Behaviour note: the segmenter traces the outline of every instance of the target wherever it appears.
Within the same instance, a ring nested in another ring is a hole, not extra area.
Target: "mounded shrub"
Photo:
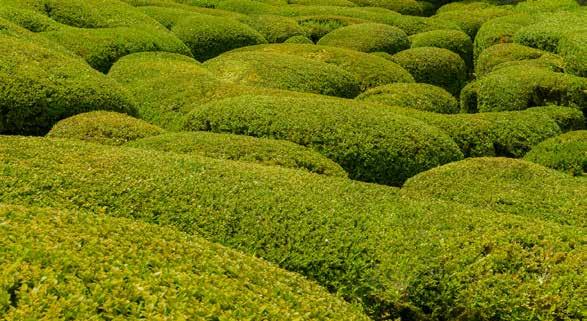
[[[380,103],[392,106],[396,106],[438,113],[450,114],[459,112],[459,106],[458,102],[452,95],[442,88],[427,84],[413,83],[396,83],[382,86],[371,89],[357,97],[356,99],[367,102]]]
[[[415,174],[438,165],[462,158],[462,154],[452,140],[441,131],[422,122],[359,102],[314,96],[299,97],[261,96],[246,95],[213,102],[200,107],[189,115],[185,128],[189,130],[200,130],[231,133],[288,140],[298,144],[312,148],[341,165],[353,179],[390,185],[398,185]]]
[[[572,131],[547,140],[533,148],[525,157],[526,160],[554,169],[577,176],[585,175],[587,172],[587,130]]]
[[[300,44],[314,44],[312,41],[312,40],[305,36],[293,36],[289,38],[283,43]]]
[[[220,1],[213,1],[214,7],[219,9],[237,12],[249,15],[254,14],[273,14],[277,10],[276,7],[271,4],[265,3],[261,1],[239,0],[224,0]]]
[[[180,21],[170,29],[190,48],[195,60],[204,61],[217,56],[222,53],[240,47],[264,43],[268,41],[258,32],[246,25],[228,18],[201,15],[199,16],[190,16]]]
[[[360,312],[299,275],[285,271],[263,261],[209,242],[198,236],[190,236],[173,229],[126,219],[66,210],[29,208],[0,204],[0,241],[3,245],[0,263],[0,310],[5,320],[34,319],[59,319],[68,318],[80,320],[101,319],[183,319],[188,315],[194,318],[234,320],[262,316],[268,320],[282,320],[285,316],[308,315],[321,320],[368,320]]]
[[[382,58],[348,49],[324,46],[296,44],[276,44],[272,45],[267,45],[253,46],[239,49],[236,51],[251,51],[275,53],[293,55],[319,62],[322,62],[334,65],[354,75],[360,82],[361,91],[371,88],[386,84],[400,82],[407,83],[414,82],[414,78],[404,69],[397,64]]]
[[[291,18],[273,15],[252,15],[241,21],[248,25],[263,35],[266,40],[270,43],[281,43],[294,36],[300,36],[305,35],[304,29],[298,25],[297,21]]]
[[[11,134],[43,135],[50,129],[53,124],[62,119],[83,112],[102,109],[118,111],[132,114],[136,113],[135,106],[121,86],[110,80],[91,68],[83,61],[68,54],[47,48],[35,42],[16,38],[7,33],[0,31],[0,48],[4,48],[0,58],[0,134]]]
[[[412,48],[423,47],[434,47],[447,49],[459,55],[470,69],[473,65],[473,44],[470,37],[464,32],[456,30],[435,30],[417,34],[410,37],[411,45]]]
[[[336,66],[292,55],[259,51],[244,51],[227,53],[206,62],[204,66],[220,79],[231,83],[304,92],[341,97],[352,98],[360,94],[360,83],[352,74]]]
[[[414,0],[349,0],[356,4],[362,6],[375,7],[379,7],[395,11],[404,15],[422,15],[422,8],[418,2]]]
[[[358,24],[369,23],[369,21],[360,19],[341,16],[327,15],[312,15],[310,16],[303,16],[295,18],[298,24],[304,31],[306,36],[316,42],[318,41],[326,35],[335,30],[348,26]]]
[[[486,49],[494,45],[513,42],[513,37],[519,30],[525,26],[533,24],[537,21],[537,17],[526,14],[514,14],[509,16],[499,17],[491,20],[482,25],[474,39],[474,54],[475,60]]]
[[[163,134],[164,131],[160,128],[146,122],[124,114],[114,112],[102,111],[94,111],[80,114],[67,118],[56,123],[47,135],[48,137],[59,138],[75,139],[110,145],[122,145],[130,141],[152,136]]]
[[[527,161],[507,158],[471,158],[465,160],[441,166],[420,174],[408,180],[402,190],[406,194],[417,198],[430,197],[459,203],[479,208],[490,209],[494,211],[540,219],[584,228],[586,224],[584,215],[587,210],[587,198],[581,196],[587,194],[587,185],[582,181],[567,175]]]
[[[546,115],[556,122],[563,132],[577,130],[585,128],[585,118],[583,112],[577,109],[573,108],[564,107],[549,105],[551,106],[532,107],[525,110],[527,112],[532,112]]]
[[[496,18],[511,15],[512,11],[508,8],[491,6],[485,7],[478,7],[477,3],[473,1],[473,3],[465,5],[457,10],[441,10],[432,18],[440,22],[447,22],[454,23],[472,39],[475,39],[480,29],[486,23]]]
[[[273,167],[134,149],[116,148],[71,141],[13,137],[1,137],[0,141],[1,161],[0,199],[4,202],[86,210],[115,216],[132,217],[177,228],[258,256],[290,270],[300,272],[348,300],[361,304],[374,320],[395,319],[408,315],[418,319],[504,320],[559,317],[580,320],[585,246],[581,241],[582,230],[538,219],[471,208],[448,202],[412,200],[399,196],[396,189]],[[173,248],[151,239],[145,249],[155,248],[162,250]],[[228,276],[241,275],[245,265],[231,273],[224,272],[229,266],[223,260],[221,273]],[[568,206],[585,198],[570,194]],[[120,227],[126,237],[131,233],[123,225],[105,224],[109,227]],[[535,194],[547,192],[552,187],[541,184]],[[347,319],[352,315],[340,309],[344,316],[334,315],[334,319]],[[182,253],[178,245],[181,261],[197,256]],[[90,225],[81,232],[96,231],[95,223]],[[141,233],[136,235],[156,234],[170,237],[173,233]],[[563,179],[555,182],[562,190],[567,181]],[[247,298],[240,289],[235,300]],[[90,187],[93,193],[78,193]],[[31,234],[37,231],[23,224]],[[11,225],[2,224],[0,229],[8,229]],[[81,251],[94,248],[86,244]],[[76,253],[80,251],[78,241],[75,245]],[[129,246],[123,246],[127,258]],[[194,251],[192,241],[187,250]],[[56,223],[68,220],[51,220]]]
[[[289,5],[290,4],[304,5],[319,6],[325,6],[346,7],[354,7],[357,5],[356,4],[349,0],[288,0]]]
[[[580,5],[577,0],[536,0],[534,1],[521,1],[516,5],[515,9],[517,12],[521,12],[534,14],[541,13],[545,13],[549,14],[553,12],[572,10],[580,9]]]
[[[300,169],[319,174],[342,177],[347,177],[347,173],[337,164],[316,152],[309,149],[287,141],[275,140],[238,135],[203,132],[184,132],[180,133],[172,133],[141,139],[131,142],[127,146],[153,150],[186,154],[194,154],[219,159],[234,160],[257,163],[265,165]]]
[[[564,58],[565,64],[565,72],[583,77],[587,77],[587,32],[575,32],[573,33],[567,33],[559,40],[558,53]]]
[[[488,74],[501,64],[513,61],[518,61],[538,59],[547,54],[548,52],[513,43],[496,44],[488,48],[483,51],[478,58],[475,68],[477,77],[481,77]]]
[[[420,47],[402,51],[392,56],[392,60],[407,70],[414,78],[417,82],[430,84],[444,88],[449,92],[455,96],[459,95],[461,88],[466,84],[467,78],[467,68],[465,63],[459,55],[447,49],[430,47]]]
[[[410,48],[410,42],[406,33],[398,28],[383,24],[371,23],[363,23],[340,28],[329,33],[320,39],[317,44],[319,45],[339,47],[350,49],[363,52],[386,52],[392,54]]]

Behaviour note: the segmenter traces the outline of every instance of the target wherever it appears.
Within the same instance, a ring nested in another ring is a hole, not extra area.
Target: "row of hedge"
[[[132,217],[176,227],[261,257],[292,271],[300,272],[350,301],[361,303],[374,320],[401,318],[422,320],[454,319],[466,320],[559,319],[581,319],[583,315],[581,300],[585,251],[579,227],[564,226],[527,215],[522,217],[434,201],[415,201],[399,196],[396,189],[270,167],[145,151],[39,138],[1,137],[0,142],[1,158],[0,201],[29,205],[36,205],[104,212],[115,216]],[[565,194],[567,211],[581,211],[584,192],[573,189],[568,176],[549,174],[551,186],[558,186],[555,192],[543,184],[519,193],[547,195],[535,208],[558,209]],[[181,255],[182,261],[192,256]]]

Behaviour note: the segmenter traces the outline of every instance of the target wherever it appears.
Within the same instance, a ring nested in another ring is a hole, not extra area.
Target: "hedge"
[[[304,5],[319,6],[325,6],[346,7],[354,7],[357,5],[356,4],[349,0],[288,0],[289,5],[290,4]]]
[[[237,12],[249,15],[252,14],[274,14],[277,10],[275,6],[260,1],[240,0],[224,0],[220,1],[213,1],[218,3],[213,6],[219,9]]]
[[[316,42],[318,41],[326,35],[333,31],[346,26],[350,26],[356,24],[368,23],[369,21],[361,19],[332,15],[312,15],[308,16],[295,17],[298,24],[304,31],[306,36]]]
[[[263,317],[268,320],[295,319],[302,315],[314,320],[367,320],[368,318],[352,307],[300,276],[280,269],[263,261],[209,242],[198,236],[190,236],[172,229],[130,220],[67,210],[29,208],[0,204],[0,244],[3,244],[0,263],[0,311],[4,320],[41,319],[74,319],[79,320],[102,319],[181,319],[185,318],[235,320]]]
[[[412,48],[423,47],[434,47],[447,49],[459,55],[471,70],[473,66],[473,44],[470,37],[464,32],[456,30],[435,30],[417,34],[410,37],[411,45]]]
[[[479,31],[484,24],[496,18],[510,15],[513,13],[506,7],[496,7],[494,6],[480,7],[476,1],[470,4],[464,5],[460,8],[453,8],[456,10],[442,10],[444,7],[439,10],[437,14],[433,16],[433,20],[449,22],[458,25],[461,30],[468,34],[471,39],[475,39]]]
[[[559,42],[565,34],[573,32],[587,32],[587,24],[585,21],[587,14],[581,11],[575,12],[567,12],[549,13],[546,18],[539,16],[540,17],[536,23],[522,27],[516,33],[513,38],[515,42],[539,49],[555,53],[558,51]]]
[[[419,47],[405,50],[395,54],[392,58],[392,60],[407,70],[414,78],[417,82],[430,84],[444,88],[449,92],[455,96],[459,95],[461,88],[466,84],[467,78],[467,68],[465,63],[459,55],[447,49],[430,47]]]
[[[584,196],[587,192],[587,186],[584,181],[542,166],[527,161],[508,158],[471,158],[461,161],[441,166],[413,177],[406,182],[402,190],[407,195],[418,198],[435,198],[459,203],[474,207],[487,209],[512,215],[517,215],[584,228],[587,227],[584,214],[587,210],[587,200]]]
[[[386,52],[392,54],[410,48],[410,42],[406,33],[399,28],[390,26],[384,24],[368,23],[358,24],[340,28],[330,32],[320,39],[317,44],[321,45],[339,47],[350,49],[363,52]]]
[[[565,72],[583,77],[587,77],[587,39],[586,32],[575,32],[571,33],[568,33],[563,36],[559,42],[558,53],[563,57],[565,62]]]
[[[522,27],[533,24],[537,21],[537,17],[526,14],[514,14],[509,16],[499,17],[491,20],[481,26],[474,40],[474,55],[475,59],[486,49],[497,44],[513,42],[513,37]]]
[[[417,173],[438,165],[462,158],[462,155],[453,141],[441,131],[414,119],[385,111],[378,107],[358,102],[309,95],[304,97],[266,96],[245,95],[240,97],[226,99],[209,103],[194,110],[187,118],[185,129],[232,133],[288,140],[301,145],[310,147],[336,162],[344,168],[352,179],[391,185],[397,185]]]
[[[74,139],[110,145],[122,145],[130,141],[152,136],[163,134],[164,131],[160,128],[143,121],[124,114],[114,112],[102,111],[94,111],[80,114],[67,118],[56,123],[47,135],[48,137]]]
[[[502,44],[498,44],[485,49],[480,55],[475,66],[476,76],[480,78],[488,74],[501,64],[513,61],[530,60],[540,58],[547,54],[547,52],[518,44],[512,43],[506,43]]]
[[[105,109],[124,112],[132,114],[136,112],[135,107],[128,95],[120,86],[92,69],[80,59],[59,51],[47,48],[35,42],[16,38],[9,34],[0,33],[0,48],[4,48],[0,60],[0,133],[11,134],[44,135],[52,125],[61,119],[86,111]]]
[[[296,44],[314,44],[312,40],[305,36],[293,36],[289,38],[283,43]]]
[[[379,7],[395,11],[404,15],[422,15],[422,8],[418,2],[414,0],[349,0],[361,6]]]
[[[257,163],[272,166],[278,166],[304,170],[314,173],[340,177],[347,177],[347,173],[337,164],[316,152],[309,149],[287,141],[258,138],[238,135],[203,132],[184,132],[180,133],[171,133],[145,138],[130,142],[126,146],[160,151],[199,155],[219,159],[234,160]]]
[[[526,160],[551,168],[577,176],[585,175],[587,171],[587,131],[583,130],[579,131],[572,131],[550,139],[543,142],[531,150],[525,157]]]
[[[204,66],[220,79],[231,83],[304,92],[333,96],[352,98],[360,93],[360,84],[354,75],[338,67],[333,65],[304,58],[293,55],[259,51],[244,51],[227,53],[206,62]]]
[[[0,141],[0,174],[0,198],[2,202],[80,209],[117,216],[140,218],[149,222],[169,225],[276,263],[289,270],[299,272],[353,302],[361,303],[374,320],[403,318],[445,320],[503,320],[540,318],[579,319],[583,316],[581,296],[584,278],[585,246],[581,241],[582,229],[531,218],[476,209],[446,202],[410,200],[399,196],[396,189],[273,167],[134,149],[116,148],[70,141],[14,137],[2,137]],[[542,193],[546,186],[541,184],[533,193]],[[178,255],[183,261],[192,255]],[[158,249],[174,248],[156,245]],[[128,256],[128,246],[122,246]],[[78,193],[89,189],[92,193]]]
[[[427,84],[413,83],[396,83],[382,86],[371,89],[357,97],[356,99],[367,102],[381,103],[386,105],[402,107],[440,113],[450,114],[459,112],[459,106],[458,102],[452,95],[442,88]]]
[[[304,29],[298,25],[297,21],[291,18],[272,15],[252,15],[241,21],[248,25],[263,35],[266,40],[270,43],[281,43],[294,36],[300,36],[305,35]]]
[[[273,45],[266,45],[254,46],[238,49],[235,51],[251,51],[276,53],[294,55],[319,62],[331,64],[354,75],[360,81],[361,91],[371,88],[386,84],[399,82],[406,83],[414,82],[414,78],[404,69],[395,63],[382,58],[348,49],[324,46],[296,44],[275,44]]]

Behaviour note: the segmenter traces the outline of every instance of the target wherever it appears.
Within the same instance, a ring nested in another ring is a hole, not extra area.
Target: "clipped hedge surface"
[[[314,44],[312,40],[305,36],[293,36],[284,41],[284,43],[293,44]]]
[[[524,159],[541,165],[577,176],[585,175],[587,171],[587,130],[572,131],[547,140],[536,146],[526,155]]]
[[[356,310],[300,276],[280,269],[263,261],[209,242],[200,237],[187,235],[172,229],[126,219],[66,210],[29,208],[0,204],[0,295],[0,312],[4,320],[74,319],[79,320],[104,319],[141,319],[160,320],[167,319],[182,320],[188,318],[234,320],[263,317],[268,320],[295,320],[301,317],[314,320],[368,320]]]
[[[410,42],[406,33],[398,28],[383,24],[369,23],[365,23],[339,28],[329,33],[320,39],[316,44],[327,46],[340,47],[363,52],[386,52],[392,54],[410,48]]]
[[[162,129],[146,122],[124,114],[114,112],[102,111],[94,111],[80,114],[67,118],[56,123],[47,135],[49,137],[75,139],[110,145],[122,145],[128,142],[146,137],[159,135],[165,133]]]
[[[488,74],[498,67],[502,64],[514,61],[521,61],[538,59],[548,54],[544,51],[513,43],[506,43],[502,44],[498,44],[485,49],[480,55],[475,66],[476,76],[480,78]]]
[[[583,181],[570,176],[527,161],[507,158],[472,158],[442,166],[420,174],[408,180],[402,190],[406,194],[416,198],[430,197],[454,202],[504,213],[513,214],[585,228],[587,224],[585,217],[587,210],[587,185]]]
[[[459,55],[447,49],[430,47],[419,47],[402,51],[393,55],[392,60],[407,70],[414,78],[417,82],[430,84],[444,88],[453,95],[458,96],[461,89],[465,86],[467,79],[467,68],[465,63]]]
[[[427,84],[413,83],[396,83],[382,86],[371,89],[360,95],[355,99],[367,102],[381,103],[386,105],[410,108],[438,113],[450,114],[459,112],[459,103],[451,94],[442,88]]]
[[[17,38],[9,33],[5,33],[0,30],[0,48],[4,48],[0,58],[0,133],[11,134],[44,135],[53,124],[62,119],[83,112],[95,110],[113,110],[132,114],[136,112],[135,107],[125,91],[120,86],[89,67],[85,62],[66,53],[43,46],[33,41],[26,40],[26,36]]]
[[[319,174],[341,177],[348,177],[347,173],[337,164],[316,152],[309,149],[287,141],[258,138],[238,135],[203,132],[184,132],[180,133],[170,133],[141,139],[130,142],[126,146],[153,150],[186,154],[194,154],[219,159],[234,160],[257,163],[270,166],[279,166],[289,168],[300,169]]]
[[[404,15],[422,15],[422,8],[417,1],[413,0],[349,0],[360,6],[377,7],[383,8],[395,11]]]
[[[13,137],[2,137],[0,141],[0,201],[34,205],[86,210],[118,216],[141,218],[148,221],[177,227],[277,263],[284,268],[301,273],[351,301],[361,303],[374,320],[401,318],[419,319],[502,320],[541,318],[579,319],[583,316],[581,296],[584,286],[585,245],[580,241],[584,233],[577,227],[565,226],[528,217],[491,212],[438,201],[414,201],[397,195],[396,189],[273,167],[132,149],[116,148],[71,141]],[[179,255],[180,260],[190,259],[191,255]],[[80,189],[90,189],[92,193],[79,193]]]
[[[335,30],[356,24],[370,23],[366,20],[342,16],[330,15],[310,15],[306,16],[295,17],[298,24],[304,31],[306,36],[310,38],[313,42],[317,42],[326,35]]]
[[[409,117],[388,112],[378,107],[358,102],[309,95],[296,97],[244,95],[240,97],[226,99],[209,103],[196,109],[188,116],[185,129],[222,132],[288,140],[301,145],[310,147],[336,162],[344,168],[352,179],[391,185],[400,185],[408,178],[424,170],[452,161],[461,159],[462,155],[453,141],[441,131]]]
[[[473,2],[469,4],[465,4],[460,8],[452,8],[455,10],[443,10],[443,6],[433,18],[433,19],[439,22],[455,23],[459,28],[461,30],[468,34],[471,39],[475,39],[484,25],[497,18],[511,15],[513,12],[506,7],[484,6],[480,7],[478,2]]]
[[[242,22],[248,25],[263,35],[266,40],[270,43],[281,43],[292,37],[305,35],[304,29],[298,25],[297,21],[291,18],[274,15],[252,15],[247,18],[242,20]]]
[[[305,92],[339,97],[352,98],[356,97],[361,91],[360,84],[354,75],[335,65],[304,58],[293,55],[259,51],[243,51],[227,53],[208,61],[203,65],[221,80],[236,84]]]
[[[434,47],[447,49],[459,55],[470,69],[473,65],[473,43],[468,35],[462,31],[454,30],[435,30],[417,34],[410,37],[411,45],[412,48],[423,47]]]

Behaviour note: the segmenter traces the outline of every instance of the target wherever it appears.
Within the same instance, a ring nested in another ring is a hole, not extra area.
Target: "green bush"
[[[130,141],[162,134],[164,131],[160,128],[143,121],[124,114],[114,112],[100,111],[79,114],[57,122],[47,135],[48,137],[59,138],[75,139],[110,145],[122,145]]]
[[[449,92],[455,96],[459,95],[461,88],[466,84],[467,78],[467,68],[465,63],[459,55],[447,49],[430,47],[420,47],[402,51],[392,56],[392,60],[407,70],[414,78],[417,82],[430,84],[444,88]]]
[[[445,165],[420,174],[408,180],[402,190],[405,194],[419,199],[431,197],[504,213],[529,217],[586,228],[584,215],[587,211],[587,185],[583,181],[570,176],[527,161],[505,158],[471,158]]]
[[[273,14],[277,10],[275,6],[260,1],[240,0],[224,0],[220,1],[213,1],[218,3],[213,6],[219,9],[237,12],[249,15],[252,14]]]
[[[289,5],[290,4],[306,5],[317,6],[325,6],[346,7],[354,7],[357,5],[356,4],[349,0],[288,0]]]
[[[117,84],[92,69],[80,59],[59,51],[47,48],[35,42],[16,38],[0,30],[0,48],[4,48],[0,58],[0,133],[6,134],[44,135],[53,124],[62,119],[83,112],[102,109],[118,111],[132,114],[136,113],[135,107],[125,91]]]
[[[266,39],[258,32],[246,25],[228,18],[218,17],[203,15],[197,16],[190,16],[180,21],[170,29],[190,48],[194,58],[200,61],[205,61],[227,51],[244,46],[266,43]]]
[[[488,74],[501,64],[513,61],[523,61],[527,60],[538,59],[548,54],[548,52],[513,43],[506,43],[494,45],[486,49],[479,55],[476,66],[475,65],[476,76],[480,78]]]
[[[189,130],[201,130],[239,134],[288,140],[301,145],[311,147],[327,157],[335,161],[347,171],[352,179],[391,185],[397,185],[419,172],[438,165],[462,158],[462,155],[452,140],[439,130],[414,119],[388,112],[381,108],[358,102],[309,95],[305,97],[255,96],[246,95],[235,98],[230,98],[210,103],[195,110],[188,117],[185,128]]]
[[[454,10],[439,10],[437,14],[433,17],[434,20],[454,23],[472,39],[474,39],[484,24],[496,18],[511,15],[512,11],[508,8],[491,6],[478,6],[479,3],[474,2]]]
[[[316,42],[331,32],[340,28],[357,24],[368,23],[368,21],[360,19],[341,16],[325,15],[311,15],[309,16],[303,16],[295,18],[300,26],[304,31],[306,36],[312,39],[312,41]]]
[[[292,55],[259,51],[244,51],[227,53],[206,62],[204,66],[220,79],[231,83],[304,92],[341,97],[352,98],[360,94],[360,83],[352,74],[336,66]]]
[[[474,54],[475,60],[486,49],[494,45],[513,42],[513,37],[519,30],[525,26],[530,25],[536,22],[537,17],[526,14],[515,14],[510,16],[499,17],[491,20],[482,25],[474,39]]]
[[[587,32],[575,32],[573,33],[566,33],[559,42],[558,53],[564,58],[565,64],[565,72],[583,77],[587,77]]]
[[[535,48],[555,53],[558,52],[559,43],[565,34],[579,32],[583,33],[587,32],[587,23],[585,22],[587,18],[587,12],[578,11],[576,12],[560,12],[553,14],[552,13],[546,14],[546,17],[539,16],[537,23],[522,27],[516,33],[513,38],[515,42]]]
[[[396,83],[382,86],[371,89],[357,97],[356,99],[367,102],[380,103],[392,106],[398,106],[407,108],[416,109],[438,113],[450,114],[459,112],[459,106],[458,102],[452,95],[442,88],[427,84],[413,83]]]
[[[406,33],[398,28],[383,24],[369,23],[365,23],[339,28],[327,34],[318,41],[318,45],[332,46],[345,48],[363,52],[386,52],[392,54],[410,48],[410,42]]]
[[[305,35],[305,31],[298,25],[297,21],[291,18],[272,15],[252,15],[241,21],[248,25],[263,35],[266,40],[270,43],[281,43],[294,36],[300,36]]]
[[[4,320],[73,319],[77,320],[110,319],[149,319],[154,320],[191,318],[233,320],[263,316],[267,320],[295,319],[299,314],[318,320],[368,320],[356,310],[300,276],[280,269],[263,261],[209,242],[200,237],[192,236],[171,229],[126,219],[66,210],[27,208],[0,204],[0,243],[3,247],[0,262],[0,312]]]
[[[361,6],[379,7],[391,10],[406,15],[422,15],[422,8],[418,2],[414,0],[349,0]]]
[[[468,84],[461,93],[461,109],[466,112],[478,112],[513,110],[521,110],[535,106],[542,106],[551,104],[574,107],[587,111],[587,79],[566,74],[554,72],[547,69],[526,64],[521,64],[498,69],[480,79]]]
[[[529,152],[525,157],[526,160],[551,168],[577,176],[585,175],[587,172],[587,131],[584,130],[580,131],[572,131],[547,140],[538,145]]]
[[[251,162],[272,166],[278,166],[305,170],[311,172],[332,176],[347,177],[347,173],[337,164],[314,151],[287,141],[258,138],[248,136],[203,132],[185,132],[183,133],[172,133],[141,139],[131,142],[127,146],[153,150],[186,154],[194,154],[213,158]]]
[[[470,37],[464,32],[456,30],[435,30],[414,35],[410,37],[411,45],[412,48],[423,47],[434,47],[447,49],[459,55],[470,69],[473,65],[473,44]]]
[[[556,122],[560,129],[564,132],[582,129],[585,128],[585,119],[584,115],[580,110],[573,108],[564,107],[549,105],[551,106],[532,107],[525,110],[527,112],[533,113],[544,114]]]
[[[397,64],[382,58],[348,49],[324,46],[296,44],[276,44],[272,45],[267,45],[253,46],[239,49],[235,51],[251,51],[277,53],[297,56],[319,62],[331,64],[354,75],[359,80],[362,91],[385,84],[400,82],[407,83],[414,82],[414,78],[404,69]]]
[[[312,41],[312,40],[305,36],[293,36],[289,38],[283,43],[296,44],[314,44]]]
[[[581,229],[532,218],[481,210],[446,202],[410,200],[399,196],[396,189],[273,167],[134,149],[116,148],[71,141],[13,137],[1,137],[0,141],[1,159],[0,198],[2,202],[86,210],[115,216],[132,217],[177,228],[266,259],[290,270],[300,272],[350,301],[362,304],[375,321],[408,317],[419,320],[525,320],[536,318],[582,319],[583,266],[586,252]],[[176,248],[180,260],[195,257],[171,244],[159,243],[151,238],[145,251],[155,248],[162,250]],[[244,270],[244,265],[232,272],[224,272],[227,266],[223,261],[221,273],[232,280]],[[568,206],[585,200],[578,192],[568,196]],[[151,251],[140,256],[142,269],[154,265],[146,263]],[[236,301],[249,297],[239,283]],[[545,193],[553,187],[540,184],[532,193]],[[563,190],[568,178],[561,178],[552,185]],[[170,236],[174,233],[138,232],[142,236],[152,234]],[[351,314],[341,315],[334,315],[334,319],[349,319]],[[125,226],[106,224],[121,227],[125,236],[130,234]],[[269,295],[263,290],[264,296],[279,298],[275,292]],[[132,242],[137,254],[142,254],[138,245]],[[125,258],[132,254],[124,244]],[[93,263],[106,256],[92,256]],[[23,224],[28,232],[35,233],[27,224]],[[96,224],[89,224],[91,231],[97,230]],[[0,228],[5,230],[12,225],[1,224]],[[86,244],[81,251],[95,248]],[[76,254],[80,251],[79,242],[75,244]],[[192,241],[186,251],[195,249]],[[270,277],[271,286],[279,282]]]

